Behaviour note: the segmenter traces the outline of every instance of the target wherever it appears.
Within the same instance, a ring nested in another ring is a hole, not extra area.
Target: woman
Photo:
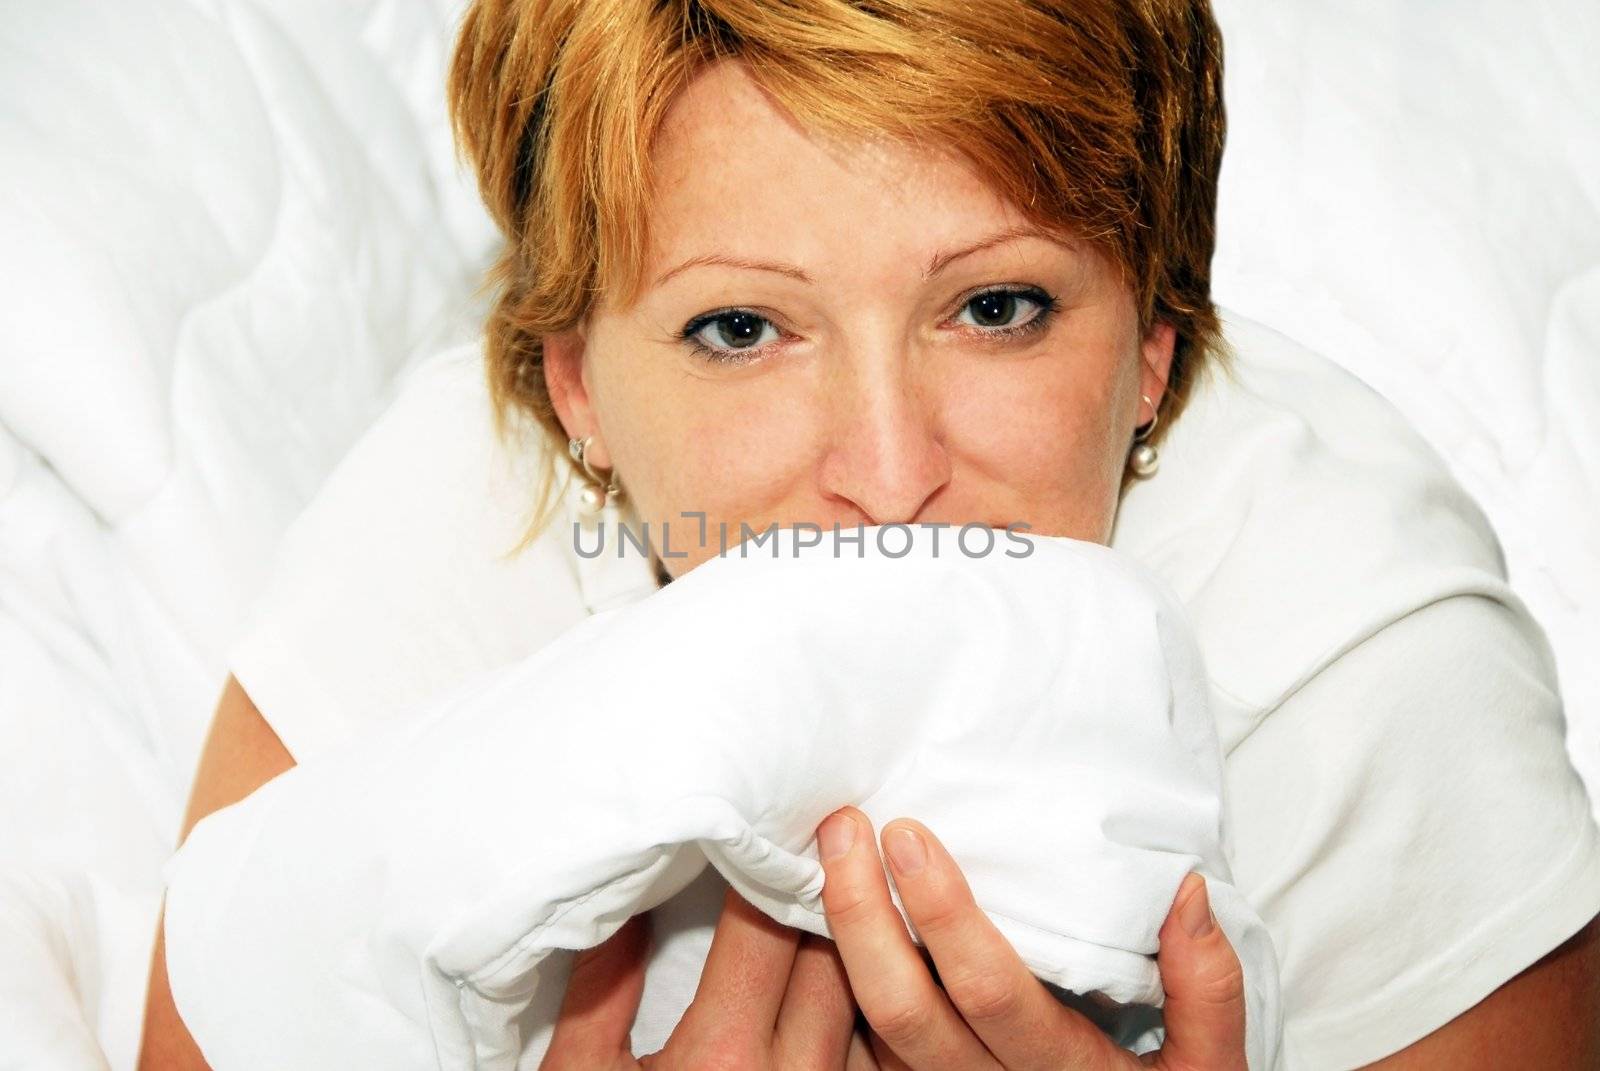
[[[450,91],[459,133],[507,244],[488,336],[490,385],[509,432],[520,417],[672,540],[659,565],[671,576],[717,553],[698,533],[771,524],[958,524],[1027,521],[1036,532],[1110,541],[1130,480],[1154,474],[1150,453],[1177,426],[1208,364],[1219,360],[1219,324],[1209,296],[1216,174],[1221,160],[1220,46],[1204,3],[479,3],[470,10]],[[1366,617],[1382,626],[1335,636],[1323,659],[1229,741],[1240,857],[1267,860],[1294,846],[1293,867],[1248,876],[1284,961],[1291,1055],[1302,1066],[1586,1067],[1600,1057],[1600,1032],[1581,1004],[1600,982],[1595,830],[1563,752],[1548,672],[1525,653],[1538,645],[1524,620],[1482,597],[1492,584],[1424,595],[1346,587],[1351,601],[1412,600]],[[799,940],[730,899],[694,1009],[657,1063],[667,1066],[1111,1067],[1128,1060],[1026,978],[963,901],[957,866],[911,821],[885,832],[891,865],[898,845],[921,849],[920,877],[899,869],[907,909],[925,934],[946,920],[954,942],[930,941],[938,978],[909,950],[869,830],[848,810],[819,830],[838,947]],[[311,696],[310,678],[257,670],[229,683],[197,778],[190,821],[249,792],[316,743],[314,728],[292,742],[295,696]],[[1239,1065],[1237,1003],[1229,986],[1231,956],[1186,889],[1162,935],[1172,1068]],[[641,934],[637,925],[587,960],[571,993],[551,1062],[610,1067],[626,1055]],[[1314,546],[1320,567],[1340,576],[1340,554],[1372,534],[1317,461],[1284,470],[1329,539]],[[145,1066],[204,1066],[171,1008],[158,944]],[[435,654],[430,633],[388,649],[389,673],[430,687],[485,656],[461,649]],[[499,609],[420,603],[488,651],[505,649],[485,622],[544,612],[502,594]],[[372,636],[392,635],[380,586],[341,592],[365,614],[341,639],[356,658]],[[1377,558],[1407,562],[1437,528],[1391,509]],[[408,533],[378,531],[404,550],[385,573],[425,586],[443,569],[411,553]],[[1271,633],[1319,612],[1277,586],[1279,620]],[[1190,542],[1227,541],[1245,531],[1222,509]],[[1310,724],[1310,712],[1349,711],[1348,730]],[[1396,962],[1385,948],[1437,949],[1437,956]],[[350,561],[382,552],[377,541],[351,540]]]

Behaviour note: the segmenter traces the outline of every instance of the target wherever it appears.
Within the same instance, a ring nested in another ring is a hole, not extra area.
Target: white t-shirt
[[[1600,914],[1600,832],[1568,755],[1553,663],[1542,633],[1507,586],[1498,547],[1484,517],[1395,410],[1345,372],[1255,323],[1224,317],[1237,358],[1229,372],[1208,374],[1163,445],[1160,473],[1125,493],[1111,544],[1151,566],[1185,601],[1211,677],[1211,702],[1223,745],[1234,880],[1269,927],[1281,962],[1287,1067],[1355,1067],[1397,1051],[1463,1012]],[[537,435],[512,451],[495,439],[477,347],[444,353],[415,371],[395,403],[343,462],[285,538],[274,579],[229,659],[234,674],[297,759],[382,725],[393,712],[530,653],[586,614],[650,593],[657,581],[643,556],[585,558],[574,551],[575,485],[569,485],[558,517],[525,551],[510,557],[530,518],[532,486],[550,450]]]

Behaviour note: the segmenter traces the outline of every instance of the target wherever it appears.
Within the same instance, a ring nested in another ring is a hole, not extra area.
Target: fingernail
[[[885,840],[885,849],[892,865],[897,873],[908,876],[916,875],[924,866],[927,858],[925,845],[919,834],[910,828],[900,827],[890,831]]]
[[[848,852],[854,843],[856,832],[856,823],[849,815],[835,813],[824,820],[818,830],[817,838],[822,858],[826,861],[839,857]]]
[[[1215,925],[1215,918],[1210,909],[1206,885],[1203,879],[1197,879],[1198,889],[1190,895],[1180,909],[1180,922],[1187,934],[1192,938],[1203,938],[1211,932]]]

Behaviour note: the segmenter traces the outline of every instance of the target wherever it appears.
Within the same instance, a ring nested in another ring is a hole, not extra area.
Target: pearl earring
[[[610,501],[621,499],[623,492],[613,471],[608,481],[603,479],[584,457],[591,440],[592,436],[581,439],[569,438],[569,455],[585,474],[586,480],[579,496],[580,507],[584,513],[592,516],[600,513]]]
[[[1144,479],[1154,475],[1159,468],[1159,455],[1157,449],[1146,441],[1157,425],[1159,418],[1159,410],[1148,396],[1141,394],[1141,399],[1152,408],[1152,421],[1136,431],[1134,445],[1129,454],[1128,463],[1131,470],[1136,477]]]

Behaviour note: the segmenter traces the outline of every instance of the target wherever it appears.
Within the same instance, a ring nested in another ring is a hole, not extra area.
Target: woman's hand
[[[628,1044],[642,994],[649,937],[647,915],[633,917],[607,941],[576,956],[563,1004],[541,1071],[779,1071],[878,1071],[864,1035],[855,1031],[856,1011],[834,943],[774,922],[729,889],[692,1004],[659,1053],[635,1060]]]
[[[643,988],[648,919],[636,916],[604,944],[578,955],[543,1070],[798,1069],[984,1071],[1098,1071],[1152,1067],[1173,1071],[1235,1071],[1246,1068],[1243,981],[1240,964],[1211,913],[1201,878],[1187,877],[1160,932],[1167,1042],[1161,1051],[1139,1059],[1113,1043],[1088,1019],[1064,1006],[1037,980],[976,904],[955,862],[925,827],[905,819],[886,825],[884,843],[901,899],[939,972],[937,982],[894,906],[869,822],[860,810],[845,807],[818,830],[826,877],[823,900],[837,944],[776,924],[730,889],[693,1002],[661,1053],[635,1060],[628,1041]],[[920,870],[904,866],[918,843],[922,846]],[[854,1029],[858,1004],[871,1030]]]
[[[868,818],[856,808],[843,808],[818,828],[825,873],[824,903],[853,994],[872,1029],[870,1045],[883,1068],[1072,1071],[1151,1067],[1177,1071],[1233,1071],[1245,1068],[1245,1006],[1241,966],[1210,910],[1203,880],[1192,873],[1184,881],[1160,933],[1159,963],[1166,992],[1166,1046],[1141,1060],[1117,1046],[1086,1018],[1064,1006],[1038,981],[974,901],[966,881],[948,853],[925,827],[904,818],[885,825],[883,844],[901,901],[939,973],[936,982],[894,905]]]

